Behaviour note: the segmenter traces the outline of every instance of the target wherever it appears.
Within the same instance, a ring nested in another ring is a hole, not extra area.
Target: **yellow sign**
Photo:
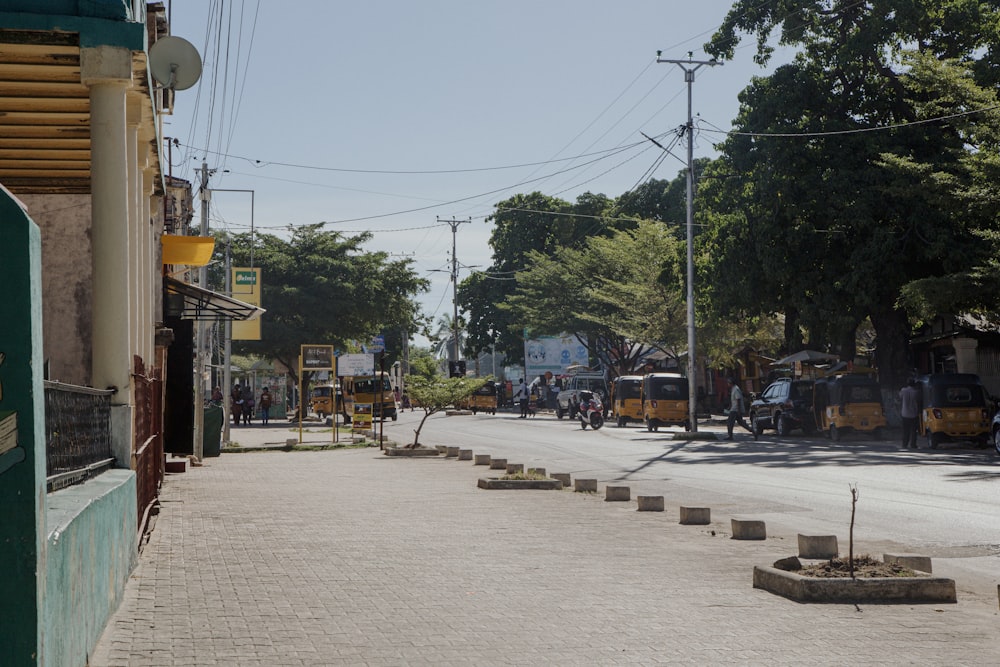
[[[372,404],[369,403],[365,404],[355,404],[354,408],[354,412],[352,420],[352,426],[353,430],[370,430],[372,426]]]
[[[232,298],[257,306],[261,306],[261,268],[243,268],[233,267],[232,272]],[[261,317],[251,321],[243,321],[233,320],[232,325],[232,340],[261,340]]]

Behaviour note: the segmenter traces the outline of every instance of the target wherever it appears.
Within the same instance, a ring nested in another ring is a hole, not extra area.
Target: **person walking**
[[[259,406],[261,411],[262,423],[264,425],[268,425],[269,421],[269,410],[272,403],[272,399],[268,387],[265,386],[262,390],[259,401]]]
[[[733,440],[733,433],[734,425],[738,423],[742,427],[753,434],[755,440],[758,438],[757,434],[747,423],[743,417],[745,410],[745,399],[742,391],[733,378],[729,377],[727,381],[730,393],[730,405],[727,422],[727,440]]]
[[[521,379],[513,397],[518,402],[520,409],[520,414],[519,418],[527,418],[528,410],[528,391],[523,379]]]
[[[920,395],[916,378],[911,380],[900,391],[899,397],[900,403],[900,413],[902,425],[902,440],[901,449],[917,449],[917,438]]]

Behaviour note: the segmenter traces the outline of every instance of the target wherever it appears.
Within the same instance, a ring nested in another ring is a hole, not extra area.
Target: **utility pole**
[[[204,401],[205,397],[204,384],[205,352],[205,326],[200,312],[195,322],[195,372],[193,448],[194,454],[201,461],[204,457],[203,445],[204,425]],[[201,209],[201,215],[200,236],[208,236],[209,226],[209,211],[211,195],[208,185],[210,172],[204,160],[201,169],[201,185],[200,189]],[[198,275],[199,287],[207,290],[207,266],[201,266]]]
[[[453,234],[452,265],[451,278],[453,285],[453,310],[454,362],[460,360],[459,339],[458,307],[457,302],[457,284],[458,268],[456,250],[456,246],[457,228],[459,224],[471,223],[471,218],[464,220],[442,220],[439,216],[436,221],[446,223],[450,225]]]
[[[695,78],[695,73],[700,67],[722,65],[715,59],[704,61],[693,61],[692,52],[688,52],[688,60],[661,59],[661,51],[657,51],[657,63],[668,63],[677,65],[684,71],[688,97],[688,116],[685,128],[687,135],[687,203],[686,209],[687,251],[687,319],[688,341],[689,420],[692,432],[697,432],[697,408],[696,345],[694,299],[693,223],[693,174],[694,170],[693,157],[693,130],[692,89]]]

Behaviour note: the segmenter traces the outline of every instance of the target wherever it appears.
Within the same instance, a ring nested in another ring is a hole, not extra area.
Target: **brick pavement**
[[[127,588],[125,599],[92,655],[90,665],[344,665],[729,664],[828,665],[859,664],[975,665],[1000,664],[1000,621],[996,598],[961,593],[955,605],[803,605],[751,588],[751,567],[795,553],[794,538],[744,542],[728,539],[728,516],[713,516],[712,526],[680,526],[676,505],[661,513],[636,512],[634,502],[607,503],[603,496],[551,491],[482,491],[474,484],[485,468],[452,459],[385,458],[375,448],[331,451],[226,454],[186,473],[168,476],[155,529]],[[289,432],[282,428],[235,430],[238,441],[283,443]]]

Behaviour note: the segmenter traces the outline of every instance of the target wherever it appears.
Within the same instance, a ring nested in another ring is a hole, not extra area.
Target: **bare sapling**
[[[856,485],[850,487],[852,498],[852,506],[849,536],[849,573],[851,578],[855,579],[854,562],[854,532],[856,505],[859,497],[859,493]]]

